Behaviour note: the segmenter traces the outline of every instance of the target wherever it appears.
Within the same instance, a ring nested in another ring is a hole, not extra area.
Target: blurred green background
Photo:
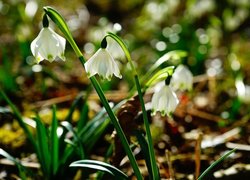
[[[30,49],[30,43],[37,35],[42,27],[41,21],[43,14],[43,6],[51,6],[57,9],[65,18],[77,43],[87,59],[99,48],[100,42],[107,31],[115,32],[123,38],[129,47],[132,57],[135,62],[139,74],[144,74],[151,65],[162,55],[172,50],[185,50],[188,54],[187,58],[183,59],[183,63],[189,66],[194,75],[206,74],[210,77],[221,75],[227,75],[221,89],[228,90],[234,87],[235,75],[242,74],[245,83],[250,83],[250,74],[248,70],[250,66],[249,60],[250,16],[250,2],[246,0],[223,0],[219,1],[211,0],[156,0],[152,1],[140,0],[105,0],[101,1],[95,0],[49,1],[27,0],[1,0],[0,6],[0,85],[7,93],[16,98],[17,103],[27,102],[27,104],[40,100],[75,93],[86,88],[88,81],[85,74],[71,48],[67,44],[66,56],[67,62],[60,61],[51,63],[44,61],[39,65],[35,64]],[[113,79],[113,81],[103,83],[104,89],[129,89],[131,84]],[[124,80],[130,82],[131,78],[125,59],[117,54]],[[180,64],[174,60],[171,64]],[[50,26],[55,26],[51,21]],[[54,28],[58,33],[58,28]]]
[[[54,62],[43,61],[39,64],[35,64],[30,49],[30,44],[42,28],[43,6],[52,6],[61,13],[66,20],[75,39],[86,59],[90,58],[100,46],[100,42],[108,31],[118,34],[127,44],[139,75],[144,75],[156,60],[166,53],[175,50],[183,50],[187,52],[187,56],[180,61],[175,59],[169,61],[169,65],[186,64],[195,76],[194,85],[194,91],[190,94],[182,96],[180,105],[187,105],[185,101],[191,101],[193,106],[202,112],[209,113],[214,116],[207,117],[203,114],[194,118],[200,120],[208,120],[215,119],[216,127],[225,127],[229,124],[241,120],[241,125],[249,121],[249,111],[250,94],[242,99],[238,99],[235,84],[236,79],[240,78],[244,84],[250,84],[250,0],[136,0],[73,0],[69,1],[55,0],[51,1],[27,0],[0,0],[0,86],[25,116],[29,117],[35,113],[31,110],[42,108],[40,112],[42,119],[52,119],[47,117],[50,111],[41,106],[61,103],[58,109],[58,119],[63,119],[66,115],[71,102],[80,91],[88,91],[90,84],[85,72],[70,46],[67,44],[65,55],[66,63],[58,59]],[[129,90],[133,85],[133,77],[124,57],[118,52],[114,55],[119,64],[124,79],[113,78],[111,82],[100,81],[103,88],[107,93],[107,99],[118,102],[128,97]],[[21,147],[25,140],[19,138],[22,133],[16,122],[11,123],[12,128],[3,125],[9,118],[0,118],[1,131],[0,136],[0,144],[9,151],[17,147]],[[89,106],[97,111],[87,114],[91,117],[102,108],[100,104],[91,102]],[[5,107],[7,103],[0,98],[0,115],[9,112]],[[62,35],[51,21],[50,26],[58,33]],[[73,119],[79,119],[78,113]],[[91,100],[98,100],[95,95]],[[188,115],[185,121],[192,117]],[[157,128],[154,133],[160,133]],[[249,143],[249,138],[244,141]],[[244,103],[249,103],[246,107]]]

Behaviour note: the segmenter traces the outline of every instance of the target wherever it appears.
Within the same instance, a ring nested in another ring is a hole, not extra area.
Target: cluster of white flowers
[[[175,90],[192,90],[193,76],[186,66],[180,64],[175,70],[172,76],[170,83],[161,87],[158,91],[155,92],[152,98],[152,114],[154,115],[158,110],[163,115],[170,115],[174,112],[179,102]],[[56,33],[49,27],[44,27],[36,38],[35,38],[31,44],[31,49],[32,53],[35,57],[37,62],[38,63],[45,59],[51,62],[57,57],[59,57],[63,60],[65,60],[64,53],[66,43],[65,39]],[[88,76],[91,77],[97,74],[104,79],[111,80],[113,73],[117,78],[122,78],[119,68],[113,57],[111,56],[106,47],[102,47],[86,62],[84,66]]]

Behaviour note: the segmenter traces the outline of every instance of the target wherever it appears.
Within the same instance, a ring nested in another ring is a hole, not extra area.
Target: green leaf
[[[204,177],[205,176],[209,173],[210,173],[210,172],[215,166],[221,162],[230,155],[236,151],[236,149],[232,149],[232,150],[225,154],[209,166],[198,178],[198,180],[202,180]]]
[[[145,138],[142,134],[143,133],[139,131],[135,131],[135,134],[140,145],[144,159],[145,159],[147,168],[150,176],[152,180],[152,165],[150,159],[149,149],[148,144]]]
[[[86,125],[88,118],[89,107],[88,106],[87,102],[86,100],[81,110],[80,116],[77,126],[78,131],[82,129]]]
[[[101,136],[107,128],[110,123],[110,119],[109,118],[107,119],[100,119],[100,120],[97,125],[96,123],[94,127],[93,125],[82,137],[82,139],[83,145],[84,143],[88,151],[92,151],[91,150],[95,144],[100,138]]]
[[[150,78],[147,81],[145,85],[145,89],[144,91],[149,87],[157,83],[158,82],[165,80],[168,76],[173,74],[174,70],[174,66],[171,66],[164,68],[158,71]]]
[[[51,160],[49,149],[48,137],[46,131],[46,129],[44,125],[41,121],[40,117],[37,115],[35,119],[36,122],[37,138],[38,149],[37,149],[39,157],[40,163],[42,167],[43,172],[45,176],[50,177],[51,173],[51,164],[50,160]]]
[[[120,178],[123,179],[128,179],[128,176],[124,173],[115,167],[107,163],[99,161],[93,160],[78,160],[80,161],[76,161],[70,164],[70,167],[83,167],[90,168],[106,172],[114,176],[118,179]]]
[[[31,133],[23,119],[21,114],[16,107],[7,96],[0,88],[0,94],[3,98],[9,105],[13,112],[16,117],[17,120],[20,126],[24,131],[27,137],[32,144],[35,149],[37,148],[36,146],[35,139],[33,137],[32,133]]]
[[[77,149],[79,153],[81,158],[84,158],[85,156],[85,152],[83,148],[83,145],[81,139],[80,139],[70,123],[66,121],[64,121],[60,124],[68,130],[68,131],[72,133],[74,138],[73,142],[77,145]]]
[[[25,174],[24,171],[27,171],[25,167],[21,164],[21,162],[9,154],[1,148],[0,149],[0,155],[1,155],[15,164],[18,168],[20,177],[24,180],[25,180],[27,179]]]
[[[80,102],[82,99],[84,95],[83,93],[79,93],[75,99],[74,100],[72,104],[69,109],[69,111],[65,119],[65,121],[70,122],[71,124],[73,113],[75,110],[77,106]]]
[[[51,129],[51,138],[50,136],[51,140],[51,166],[53,175],[55,175],[57,173],[58,167],[59,151],[59,139],[57,135],[58,121],[57,122],[56,112],[56,108],[54,105],[53,108],[52,122]]]
[[[162,56],[152,65],[147,74],[151,74],[153,72],[165,62],[170,60],[171,59],[180,59],[187,56],[187,52],[186,52],[182,50],[173,50],[175,51],[171,51],[167,53]]]

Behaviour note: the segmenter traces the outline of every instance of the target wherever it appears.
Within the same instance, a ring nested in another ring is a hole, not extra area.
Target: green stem
[[[122,48],[129,63],[133,72],[136,86],[138,93],[139,98],[142,110],[144,123],[145,127],[147,140],[148,141],[150,160],[152,168],[152,176],[154,180],[158,180],[159,178],[158,168],[157,165],[155,157],[154,149],[153,144],[152,137],[150,129],[150,127],[146,110],[140,83],[139,80],[138,75],[132,61],[132,59],[128,50],[124,42],[118,36],[114,34],[109,32],[104,38],[109,37],[113,38],[120,46]]]
[[[209,166],[198,178],[198,180],[202,180],[204,177],[205,176],[219,163],[229,156],[231,154],[237,150],[235,149],[233,149],[221,157]]]
[[[149,150],[150,160],[152,167],[152,176],[154,180],[158,180],[159,178],[158,168],[157,165],[154,150],[152,138],[149,122],[146,110],[144,101],[143,96],[141,89],[140,82],[139,84],[139,79],[137,75],[135,75],[135,80],[136,86],[138,93],[139,99],[140,101],[143,114],[144,123],[146,132],[147,140],[148,140]]]
[[[27,136],[29,140],[32,144],[35,149],[36,150],[37,150],[36,147],[36,143],[34,139],[32,134],[25,123],[21,114],[16,107],[4,92],[0,89],[0,94],[3,98],[9,105],[11,108],[19,124],[22,128]]]
[[[90,79],[97,93],[111,120],[111,121],[115,128],[123,146],[128,157],[130,161],[131,165],[138,180],[142,180],[143,178],[139,169],[138,165],[134,156],[129,146],[129,144],[123,131],[116,116],[114,114],[105,96],[101,87],[95,77],[94,76],[90,78]],[[83,56],[80,56],[79,59],[83,66],[84,67],[85,60]]]
[[[130,161],[132,167],[137,178],[137,179],[142,180],[143,178],[140,172],[139,168],[131,150],[128,142],[119,123],[117,118],[114,114],[110,106],[109,105],[107,100],[101,88],[101,87],[95,77],[91,77],[90,79],[96,91],[99,96],[101,101],[107,112],[115,128],[125,150],[127,154]],[[49,16],[62,32],[72,47],[79,59],[82,64],[83,68],[86,61],[83,56],[80,50],[76,44],[64,19],[61,15],[59,15],[61,14],[51,7],[46,6],[48,7],[44,7],[44,9],[45,13]]]

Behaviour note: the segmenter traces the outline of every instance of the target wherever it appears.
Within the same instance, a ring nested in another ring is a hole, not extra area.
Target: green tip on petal
[[[110,81],[112,77],[112,75],[111,75],[107,77],[107,80]]]
[[[156,114],[156,113],[155,109],[152,109],[151,116],[157,115]]]
[[[51,63],[53,60],[54,59],[52,54],[48,54],[47,58]]]
[[[161,112],[161,116],[165,116],[166,114],[165,110],[162,110]]]
[[[91,76],[90,72],[87,72],[87,76],[90,77],[91,77]]]

